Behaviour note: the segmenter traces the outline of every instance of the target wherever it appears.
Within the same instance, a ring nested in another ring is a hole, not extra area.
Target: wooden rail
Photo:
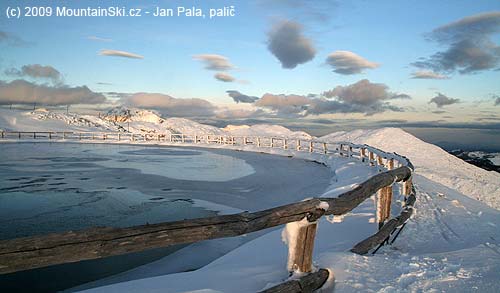
[[[0,241],[0,274],[8,273],[59,264],[106,257],[173,245],[241,235],[294,222],[300,224],[294,243],[297,247],[289,248],[289,271],[308,273],[303,281],[287,282],[267,290],[266,292],[293,292],[292,288],[301,288],[309,283],[308,288],[319,288],[328,277],[328,271],[320,270],[313,274],[312,257],[317,220],[324,215],[343,215],[351,211],[373,194],[377,194],[377,221],[379,225],[379,232],[355,245],[350,251],[360,254],[366,254],[377,246],[388,242],[397,229],[401,229],[412,214],[415,200],[415,192],[411,180],[413,167],[408,159],[394,153],[388,153],[372,147],[345,142],[339,143],[272,137],[227,136],[204,134],[163,134],[60,132],[1,132],[1,138],[7,139],[11,138],[18,139],[27,138],[38,139],[86,140],[119,141],[128,139],[132,141],[157,141],[170,143],[199,144],[219,144],[240,147],[251,145],[261,148],[279,148],[284,150],[332,155],[358,159],[370,166],[377,168],[379,172],[351,190],[340,195],[336,198],[316,198],[252,213],[243,213],[122,228],[98,227],[84,230],[13,239]],[[397,182],[403,182],[402,190],[405,197],[405,206],[399,216],[391,219],[391,202],[393,185]],[[392,241],[400,234],[398,230]]]

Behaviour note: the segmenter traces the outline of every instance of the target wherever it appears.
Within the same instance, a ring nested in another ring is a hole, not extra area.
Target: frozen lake
[[[5,239],[87,228],[93,226],[107,226],[120,227],[209,216],[222,212],[233,213],[243,210],[259,210],[320,195],[327,186],[331,177],[331,171],[322,165],[304,160],[256,153],[206,149],[200,148],[57,143],[2,143],[0,147],[0,238]],[[15,286],[30,284],[31,290],[50,291],[67,288],[111,275],[166,256],[182,246],[174,246],[130,255],[63,265],[0,276],[0,287],[15,290]]]

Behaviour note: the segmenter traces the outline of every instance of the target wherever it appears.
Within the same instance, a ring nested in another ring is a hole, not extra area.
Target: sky
[[[500,131],[500,1],[329,1],[285,0],[217,1],[7,1],[0,3],[0,104],[61,106],[70,105],[75,109],[102,109],[118,105],[154,109],[166,116],[181,116],[205,121],[213,124],[273,122],[321,134],[336,127],[348,128],[380,126],[394,126],[418,128],[460,128]],[[138,17],[86,16],[57,16],[57,8],[105,8],[115,6],[142,12]],[[177,15],[178,7],[201,9],[205,17]],[[235,14],[209,18],[210,9],[224,9]],[[152,15],[158,8],[173,9],[173,16],[165,17]],[[20,8],[20,17],[7,17],[8,12]],[[47,16],[26,16],[31,9],[32,14],[38,12]],[[51,7],[51,16],[46,8],[38,9],[33,7]]]

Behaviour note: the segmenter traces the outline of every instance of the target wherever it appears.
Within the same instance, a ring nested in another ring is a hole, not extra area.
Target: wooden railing
[[[226,145],[236,148],[252,145],[261,150],[267,148],[278,148],[292,152],[306,152],[357,159],[372,167],[377,168],[379,172],[351,190],[340,195],[336,198],[316,198],[252,213],[247,212],[236,214],[122,228],[98,227],[85,230],[6,240],[0,241],[0,274],[59,264],[106,257],[173,245],[241,235],[285,224],[296,222],[298,228],[294,241],[289,242],[296,247],[289,247],[288,270],[309,273],[302,278],[287,282],[266,290],[266,292],[295,292],[293,288],[312,291],[322,286],[330,273],[326,270],[313,271],[312,258],[317,222],[323,215],[343,215],[351,211],[373,194],[377,193],[376,212],[379,229],[375,234],[355,245],[350,251],[359,254],[365,254],[378,249],[382,244],[394,242],[413,212],[413,205],[416,199],[412,181],[413,167],[408,159],[394,153],[388,153],[373,147],[346,142],[332,143],[314,140],[293,139],[281,137],[265,137],[186,134],[104,133],[78,132],[1,132],[1,138],[8,139],[82,140],[105,141],[156,141],[169,144]],[[402,192],[405,197],[404,206],[399,216],[391,218],[391,206],[393,191],[396,182],[403,182]]]

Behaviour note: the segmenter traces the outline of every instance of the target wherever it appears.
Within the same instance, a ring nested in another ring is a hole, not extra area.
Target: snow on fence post
[[[296,145],[296,150],[299,151],[301,150],[301,141],[302,140],[298,139]]]
[[[313,141],[310,141],[309,146],[309,151],[311,154],[314,150],[314,148]]]
[[[318,208],[313,212],[309,213],[305,218],[300,221],[288,223],[285,228],[284,233],[283,231],[288,247],[289,253],[288,258],[287,269],[291,272],[308,273],[313,270],[312,259],[314,243],[317,227],[317,220],[325,213],[325,209]]]

